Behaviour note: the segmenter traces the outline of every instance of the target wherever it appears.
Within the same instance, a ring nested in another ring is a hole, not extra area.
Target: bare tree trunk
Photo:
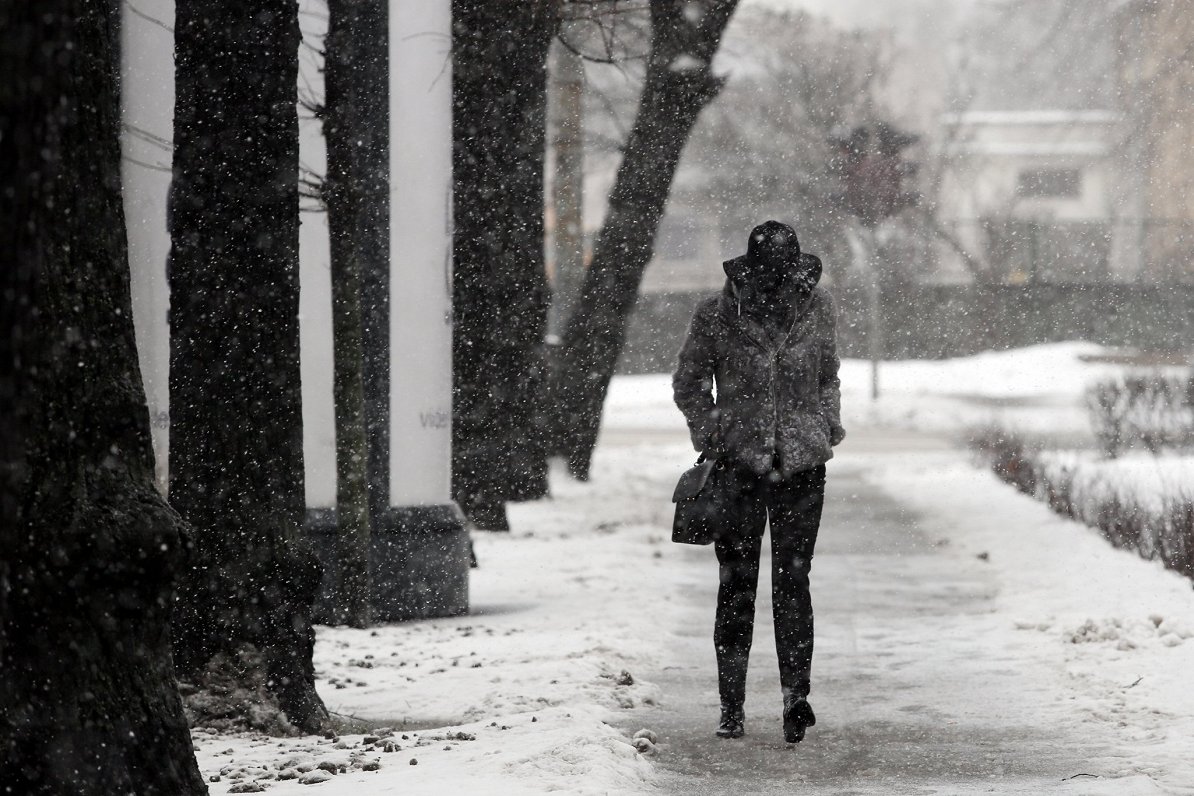
[[[542,354],[548,301],[543,253],[544,211],[543,163],[546,144],[546,57],[558,22],[558,4],[550,0],[519,0],[505,3],[455,0],[454,5],[454,340],[453,495],[467,515],[481,527],[505,528],[504,501],[538,498],[547,493],[545,436],[537,426],[543,367]]]
[[[654,239],[681,155],[699,113],[718,93],[723,81],[712,74],[711,62],[738,0],[706,0],[702,3],[665,0],[650,3],[652,43],[640,105],[609,199],[606,218],[597,240],[577,305],[569,321],[553,376],[558,448],[567,458],[572,474],[586,480],[599,429],[603,402],[624,342],[627,320],[636,300],[642,275],[653,255]]]
[[[359,628],[370,624],[369,548],[371,532],[364,376],[362,277],[369,256],[387,247],[370,244],[369,237],[388,236],[385,196],[388,185],[388,162],[377,154],[386,139],[387,75],[386,4],[380,0],[328,0],[329,22],[326,50],[324,127],[328,156],[328,174],[323,188],[328,212],[334,329],[334,399],[336,412],[338,563],[336,607],[340,620]]]
[[[0,781],[8,792],[31,794],[205,794],[176,686],[168,641],[174,579],[184,556],[183,522],[155,490],[148,413],[135,349],[120,181],[119,116],[112,18],[104,5],[67,0],[6,0],[0,7],[5,43],[0,56],[0,180],[1,250],[0,331],[0,468],[0,551]]]
[[[319,583],[319,566],[303,535],[305,512],[298,330],[298,136],[296,90],[299,32],[296,5],[290,0],[244,3],[237,0],[181,0],[177,3],[175,37],[176,82],[174,180],[171,190],[171,249],[170,501],[194,527],[194,563],[182,581],[174,634],[176,663],[184,676],[204,688],[219,680],[221,687],[188,701],[197,721],[287,731],[287,724],[271,710],[275,699],[291,725],[313,732],[325,725],[327,713],[314,687],[310,611]],[[212,697],[231,686],[234,696],[226,705]]]

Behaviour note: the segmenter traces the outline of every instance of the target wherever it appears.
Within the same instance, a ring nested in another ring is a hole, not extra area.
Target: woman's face
[[[765,261],[759,265],[751,277],[752,286],[761,293],[768,294],[777,291],[783,284],[785,280],[786,268],[783,264],[772,261]]]

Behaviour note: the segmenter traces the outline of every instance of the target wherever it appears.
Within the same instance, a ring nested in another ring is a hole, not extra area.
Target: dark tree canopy
[[[148,413],[135,349],[120,182],[119,114],[113,32],[105,6],[73,0],[0,3],[0,29],[6,34],[0,64],[0,170],[6,190],[0,195],[3,290],[0,300],[0,396],[4,397],[0,539],[0,784],[13,794],[204,794],[169,657],[169,628],[174,578],[184,556],[182,521],[155,490]]]
[[[232,0],[183,0],[177,4],[174,180],[171,191],[170,501],[194,527],[195,564],[182,582],[175,626],[175,657],[182,675],[201,686],[224,676],[260,695],[264,685],[296,727],[310,731],[322,727],[327,714],[314,688],[310,610],[319,582],[319,567],[302,534],[305,513],[298,331],[298,138],[296,91],[299,32],[296,4],[289,0],[248,3]],[[188,701],[200,719],[222,720],[227,710],[202,699]],[[250,698],[236,708],[244,717],[252,706]]]

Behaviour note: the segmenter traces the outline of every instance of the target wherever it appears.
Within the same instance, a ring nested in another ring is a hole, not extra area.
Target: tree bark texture
[[[261,716],[265,707],[248,694],[272,693],[291,724],[307,732],[321,729],[328,716],[314,688],[310,611],[319,582],[319,566],[302,535],[305,511],[298,331],[298,133],[296,103],[298,29],[296,5],[290,0],[244,3],[237,0],[179,0],[176,12],[176,84],[174,176],[170,194],[172,246],[169,265],[171,342],[170,385],[171,429],[169,488],[171,502],[194,527],[194,564],[182,581],[174,634],[176,663],[188,680],[202,684],[218,674],[247,687],[242,697],[197,720]],[[187,701],[194,710],[212,700]]]
[[[175,575],[184,558],[183,523],[155,489],[148,412],[134,343],[128,263],[120,184],[119,111],[112,19],[105,5],[66,0],[0,2],[0,75],[0,177],[7,188],[0,196],[3,291],[0,295],[0,384],[3,482],[0,507],[0,781],[7,792],[27,794],[204,794],[171,664],[169,624]]]
[[[701,110],[717,96],[723,81],[712,74],[711,63],[738,0],[706,0],[701,3],[676,0],[650,3],[652,41],[640,103],[608,201],[607,213],[554,367],[552,390],[558,451],[566,456],[573,475],[586,480],[600,424],[602,406],[624,342],[627,321],[636,299],[643,272],[653,256],[654,239],[684,146]]]
[[[459,0],[454,1],[454,309],[453,492],[457,501],[473,521],[504,501],[541,498],[547,492],[545,437],[536,421],[543,378],[543,348],[548,303],[543,246],[544,220],[544,159],[546,143],[546,59],[558,22],[557,3],[547,0],[522,0],[506,3]]]
[[[334,390],[337,469],[337,608],[339,620],[360,628],[370,623],[369,547],[370,537],[369,461],[365,393],[363,273],[388,266],[388,261],[369,262],[388,253],[388,161],[386,150],[388,93],[387,10],[384,0],[328,0],[329,26],[326,42],[324,128],[329,165],[323,191],[328,214],[334,337]]]

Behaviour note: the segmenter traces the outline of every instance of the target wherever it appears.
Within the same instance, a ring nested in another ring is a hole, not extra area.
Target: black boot
[[[717,736],[723,738],[741,738],[744,734],[744,711],[742,706],[729,706],[722,704],[720,723],[716,732]]]
[[[784,696],[783,722],[784,736],[786,743],[798,743],[803,740],[807,727],[815,725],[816,719],[811,707],[805,698],[792,696]]]

